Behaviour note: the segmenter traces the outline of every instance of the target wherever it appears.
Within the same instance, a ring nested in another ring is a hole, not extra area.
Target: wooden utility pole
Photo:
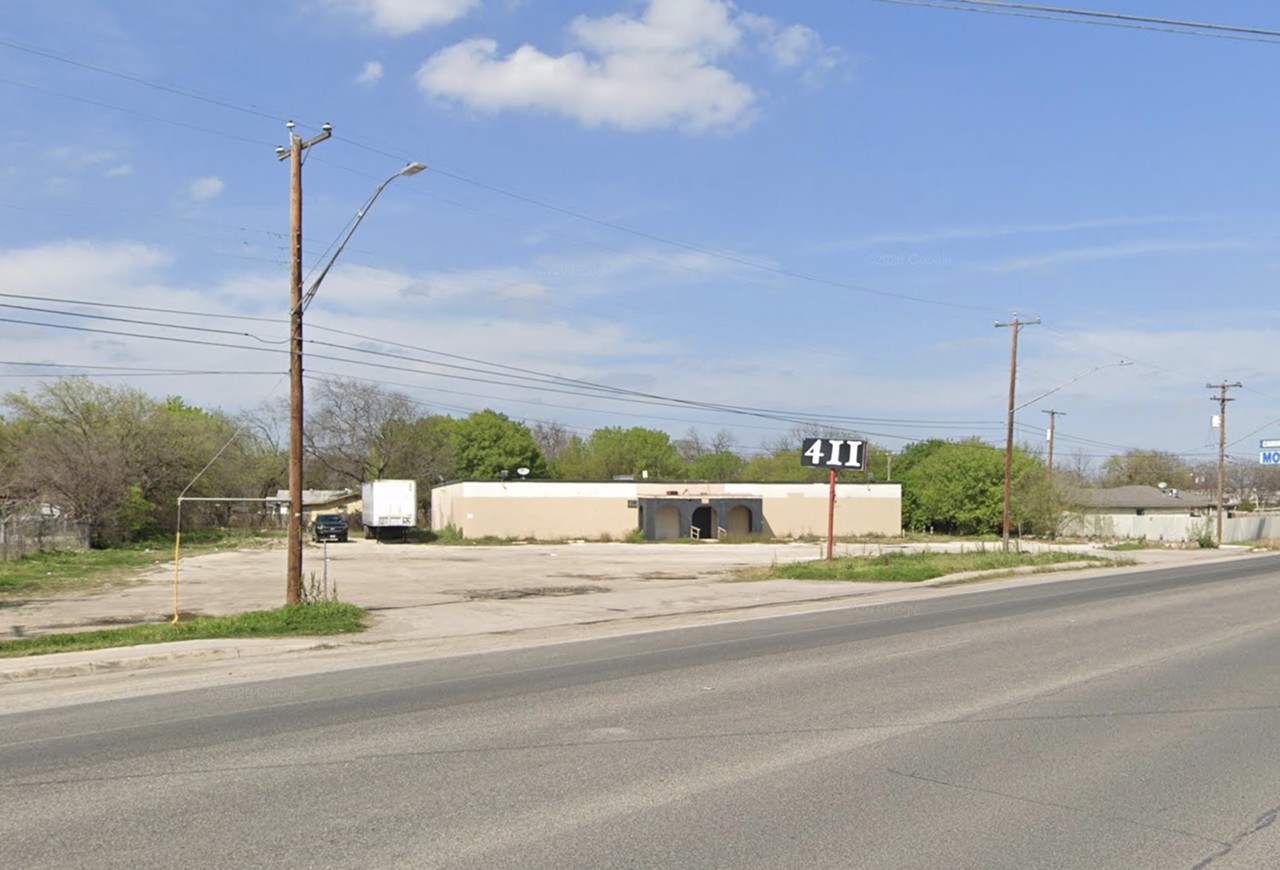
[[[1241,388],[1242,384],[1238,382],[1230,383],[1223,382],[1218,384],[1206,384],[1206,388],[1219,391],[1219,395],[1210,399],[1219,403],[1219,412],[1217,423],[1219,430],[1219,440],[1217,478],[1216,519],[1216,532],[1215,539],[1216,545],[1220,547],[1222,543],[1224,503],[1224,479],[1225,447],[1226,443],[1225,434],[1226,427],[1225,418],[1226,406],[1229,401],[1235,401],[1227,397],[1227,391],[1232,388]]]
[[[1052,479],[1053,469],[1054,440],[1055,432],[1055,417],[1061,415],[1065,415],[1065,412],[1054,410],[1042,410],[1042,412],[1050,415],[1050,419],[1047,434],[1047,474]]]
[[[1011,348],[1005,456],[1004,461],[1002,521],[1002,545],[1005,552],[1009,550],[1011,483],[1011,465],[1013,445],[1018,335],[1022,327],[1041,323],[1039,318],[1027,321],[1020,321],[1018,315],[1016,311],[1011,322],[995,322],[997,328],[1011,327]]]
[[[302,359],[303,338],[302,271],[302,199],[301,178],[302,156],[305,149],[332,136],[332,125],[325,124],[320,134],[306,141],[294,133],[294,122],[290,121],[285,125],[289,131],[290,148],[277,148],[277,158],[290,160],[290,388],[289,481],[290,498],[288,522],[286,604],[296,604],[301,600],[302,580],[303,446],[303,382]]]

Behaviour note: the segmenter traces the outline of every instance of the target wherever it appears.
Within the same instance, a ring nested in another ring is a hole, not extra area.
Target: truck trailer
[[[392,480],[388,479],[362,483],[362,517],[365,537],[380,540],[407,540],[410,529],[416,526],[417,508],[416,480]]]

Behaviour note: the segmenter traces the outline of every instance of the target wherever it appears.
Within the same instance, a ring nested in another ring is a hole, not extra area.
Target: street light
[[[302,214],[301,171],[303,150],[332,136],[332,126],[325,123],[320,134],[305,142],[293,132],[294,124],[291,120],[286,126],[290,132],[290,148],[276,148],[277,158],[291,160],[291,202],[290,413],[289,459],[290,503],[288,523],[286,598],[288,604],[298,603],[302,596],[302,536],[301,521],[303,510],[303,405],[302,340],[303,312],[334,263],[381,192],[398,177],[415,175],[427,168],[425,164],[415,162],[409,164],[382,182],[357,213],[357,219],[304,295],[302,291]]]
[[[1104,368],[1133,365],[1132,361],[1120,360],[1120,361],[1096,366],[1080,374],[1038,396],[1023,403],[1014,408],[1015,412],[1035,403],[1080,380]]]
[[[359,210],[355,221],[331,257],[308,289],[301,301],[303,311],[307,307],[322,282],[338,257],[342,252],[374,202],[386,187],[397,178],[413,176],[427,169],[427,165],[420,162],[412,162],[382,182]]]

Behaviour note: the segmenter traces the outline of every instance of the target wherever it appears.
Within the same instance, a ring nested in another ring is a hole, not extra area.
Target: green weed
[[[19,657],[52,653],[89,650],[197,639],[336,635],[364,631],[365,612],[354,605],[333,601],[322,601],[317,603],[289,605],[270,611],[256,611],[221,618],[199,618],[172,624],[168,622],[67,634],[56,634],[0,642],[0,657]]]

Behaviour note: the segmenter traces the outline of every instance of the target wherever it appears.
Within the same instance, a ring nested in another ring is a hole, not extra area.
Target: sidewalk
[[[741,545],[667,545],[581,544],[492,547],[390,547],[365,542],[329,551],[328,575],[342,599],[370,610],[372,626],[365,633],[335,637],[200,640],[0,660],[0,683],[156,668],[181,663],[275,656],[320,655],[352,667],[400,658],[444,656],[855,604],[878,603],[974,591],[1010,577],[956,586],[957,577],[903,584],[771,580],[731,583],[733,569],[818,557],[815,544]],[[5,608],[6,629],[28,635],[160,620],[171,609],[172,563],[140,578],[136,584],[91,595],[68,595]],[[182,561],[179,608],[213,616],[278,606],[283,596],[284,552],[273,550],[210,554]],[[1141,550],[1113,554],[1137,560],[1142,568],[1231,559],[1250,552],[1243,547],[1218,550]],[[1023,575],[1019,583],[1056,582],[1123,568]],[[322,549],[308,547],[305,571],[324,570]],[[907,547],[889,543],[866,545],[869,552]]]

